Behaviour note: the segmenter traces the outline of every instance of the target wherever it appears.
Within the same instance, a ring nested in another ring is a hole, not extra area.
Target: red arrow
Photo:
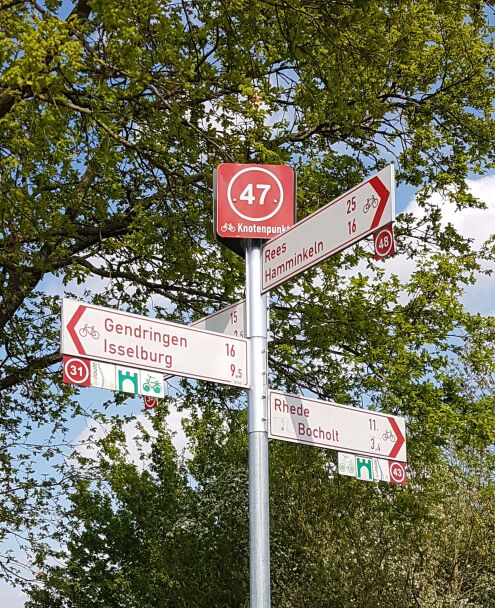
[[[397,439],[388,457],[391,458],[395,458],[404,444],[405,442],[405,437],[401,432],[397,423],[395,419],[391,417],[387,417],[388,420]]]
[[[77,309],[72,318],[67,325],[67,329],[76,347],[79,354],[86,354],[81,342],[75,330],[76,325],[85,311],[87,307],[83,305],[79,305]]]
[[[377,228],[385,208],[390,195],[389,191],[378,177],[374,175],[369,182],[374,189],[377,193],[380,198],[380,202],[374,217],[370,229]]]

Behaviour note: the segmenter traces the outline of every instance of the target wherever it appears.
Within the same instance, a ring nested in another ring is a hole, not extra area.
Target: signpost
[[[393,230],[395,186],[393,165],[389,166],[295,225],[295,173],[287,166],[223,164],[218,167],[214,180],[214,229],[218,241],[246,258],[246,300],[199,320],[189,327],[70,300],[63,300],[61,349],[64,356],[64,381],[83,386],[101,386],[145,395],[145,407],[152,408],[163,390],[163,374],[185,376],[248,388],[250,586],[250,608],[270,608],[268,438],[340,450],[339,469],[345,474],[368,480],[378,479],[403,484],[406,479],[404,464],[406,460],[405,421],[401,418],[273,391],[268,395],[267,345],[268,290],[372,234],[375,240],[375,255],[380,259],[394,252]]]
[[[86,387],[94,387],[126,392],[143,395],[146,409],[156,408],[158,404],[158,399],[165,395],[165,380],[171,378],[174,374],[163,374],[137,368],[132,368],[111,363],[64,355],[63,361],[63,381],[66,383]],[[225,335],[244,338],[246,333],[246,327],[245,300],[241,300],[236,303],[192,323],[191,327],[221,333]],[[92,329],[88,335],[88,330],[82,329],[85,338],[98,330]]]
[[[293,168],[282,165],[229,164],[219,164],[216,175],[215,231],[219,236],[229,239],[259,238],[268,239],[287,230],[295,222],[295,180]]]
[[[395,416],[282,393],[271,390],[269,402],[269,434],[270,438],[331,449],[405,462],[406,458],[405,419]]]
[[[62,310],[62,333],[61,350],[63,354],[123,365],[146,370],[172,373],[178,375],[244,387],[249,387],[247,342],[243,339],[215,333],[98,306],[88,305],[74,300],[64,299]]]
[[[389,166],[296,224],[289,230],[265,244],[262,250],[262,293],[266,292],[302,272],[312,267],[375,232],[382,227],[393,222],[395,210],[395,189],[393,164]]]
[[[267,407],[267,385],[268,381],[267,358],[267,339],[268,297],[260,293],[261,277],[261,243],[257,241],[246,241],[246,284],[247,334],[250,344],[250,373],[252,384],[248,392],[248,437],[249,459],[249,527],[250,549],[250,608],[270,608],[270,559],[268,450]]]
[[[254,239],[270,239],[288,229],[295,222],[296,204],[296,182],[295,173],[291,167],[282,165],[267,165],[226,163],[220,165],[214,173],[213,201],[214,231],[217,240],[241,256],[245,258],[247,241]]]

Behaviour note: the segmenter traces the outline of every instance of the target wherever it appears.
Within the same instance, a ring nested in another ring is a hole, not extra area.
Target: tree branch
[[[6,10],[15,6],[22,4],[26,4],[29,0],[12,0],[8,1],[0,2],[0,11]]]
[[[147,288],[164,297],[170,297],[170,292],[174,292],[197,296],[214,300],[223,304],[223,298],[210,293],[207,294],[203,291],[171,284],[158,284],[144,279],[139,274],[131,272],[113,269],[109,270],[94,265],[84,258],[77,256],[73,256],[72,260],[89,270],[98,276],[111,279],[119,278],[130,282],[135,283]]]
[[[29,362],[25,367],[16,369],[10,368],[5,368],[7,372],[7,375],[0,379],[0,392],[7,389],[11,388],[23,380],[27,380],[33,375],[35,371],[39,370],[54,364],[61,360],[62,356],[60,352],[57,351]]]

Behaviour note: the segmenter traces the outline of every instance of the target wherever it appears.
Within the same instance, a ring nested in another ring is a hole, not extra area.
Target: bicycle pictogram
[[[368,213],[368,211],[372,208],[377,208],[378,204],[379,204],[379,200],[376,196],[372,195],[373,196],[369,197],[364,205],[363,209],[364,213]]]
[[[396,440],[396,437],[391,431],[387,430],[382,436],[383,440],[386,441],[389,439],[390,439],[393,444]]]
[[[80,328],[79,333],[81,337],[91,336],[94,339],[98,339],[100,336],[99,332],[91,325],[87,324]]]
[[[351,461],[346,461],[339,463],[339,470],[340,474],[347,474],[352,476],[355,475],[356,469],[355,463]]]
[[[356,476],[356,459],[353,455],[341,453],[339,453],[338,458],[338,473],[343,475],[352,476]]]
[[[223,232],[228,232],[226,231],[233,232],[235,231],[235,226],[231,223],[224,223],[221,228],[222,233]]]
[[[156,394],[160,394],[162,388],[159,381],[155,379],[154,379],[150,376],[148,376],[143,384],[143,389],[145,392],[149,392],[153,390]]]

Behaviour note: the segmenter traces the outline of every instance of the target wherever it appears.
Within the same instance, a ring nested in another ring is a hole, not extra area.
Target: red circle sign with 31
[[[84,358],[64,356],[63,359],[63,382],[80,386],[89,387],[90,385],[90,361]]]

